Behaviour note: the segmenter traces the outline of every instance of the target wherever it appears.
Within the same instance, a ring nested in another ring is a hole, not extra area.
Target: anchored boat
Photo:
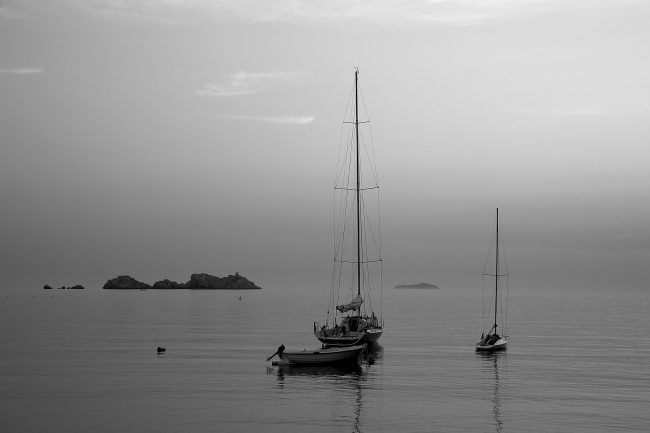
[[[345,347],[333,347],[310,350],[303,349],[302,351],[286,351],[283,344],[275,354],[267,358],[267,362],[277,354],[281,360],[291,364],[308,365],[341,364],[358,362],[359,355],[366,349],[366,345],[357,345]]]
[[[374,309],[370,297],[371,291],[382,293],[381,255],[381,240],[379,220],[379,203],[378,186],[371,134],[362,130],[369,127],[369,121],[359,119],[360,90],[358,77],[359,70],[355,69],[354,87],[344,123],[347,134],[342,133],[337,174],[335,183],[336,209],[334,263],[332,276],[330,301],[325,323],[314,322],[314,336],[326,346],[335,347],[374,343],[380,338],[384,330],[382,314],[381,296],[378,311]]]
[[[495,235],[494,242],[491,242],[490,251],[492,245],[496,244],[495,253],[495,264],[494,273],[488,272],[488,260],[484,267],[483,276],[494,277],[494,321],[489,331],[485,333],[486,324],[488,320],[485,311],[485,295],[484,298],[484,319],[483,332],[480,339],[475,345],[477,351],[492,351],[503,350],[507,348],[508,340],[508,336],[499,334],[497,330],[497,320],[499,316],[499,297],[503,292],[503,286],[501,292],[499,285],[501,278],[508,278],[507,266],[505,259],[505,254],[503,246],[500,251],[500,240],[502,242],[500,231],[499,214],[499,210],[497,207],[496,214]],[[507,282],[505,289],[506,295],[505,308],[503,308],[504,301],[501,304],[502,308],[501,313],[503,332],[506,333],[507,317]],[[502,271],[501,267],[505,268]],[[489,260],[490,253],[488,253]]]

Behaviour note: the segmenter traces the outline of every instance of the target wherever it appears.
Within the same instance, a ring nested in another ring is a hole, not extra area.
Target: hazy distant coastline
[[[410,285],[399,285],[395,286],[395,289],[407,289],[411,288],[422,289],[439,289],[439,287],[428,283],[423,282],[421,283]]]
[[[185,283],[179,283],[166,279],[158,281],[152,285],[137,280],[127,275],[124,275],[108,280],[103,287],[103,289],[121,290],[146,290],[150,289],[165,290],[183,289],[200,290],[239,290],[262,289],[251,281],[237,273],[223,278],[202,273],[200,274],[192,274],[189,281]]]

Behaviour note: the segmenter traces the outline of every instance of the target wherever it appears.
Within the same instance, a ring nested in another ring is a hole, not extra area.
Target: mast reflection
[[[503,351],[499,351],[495,352],[476,352],[477,356],[481,357],[483,362],[483,371],[492,373],[494,380],[494,389],[491,401],[494,405],[492,410],[495,428],[496,433],[502,432],[503,427],[503,423],[501,419],[501,410],[499,396],[500,383],[499,380],[499,362],[504,363],[507,352]]]

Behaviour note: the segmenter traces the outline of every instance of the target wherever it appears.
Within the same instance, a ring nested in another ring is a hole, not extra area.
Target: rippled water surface
[[[560,431],[583,432],[647,431],[650,424],[650,338],[650,298],[647,294],[564,292],[539,293],[511,290],[508,321],[509,349],[496,355],[477,355],[472,346],[481,333],[481,293],[468,290],[384,290],[384,315],[387,329],[372,354],[376,361],[372,366],[362,361],[357,368],[315,367],[278,367],[264,361],[282,343],[289,349],[316,348],[318,343],[311,333],[313,321],[323,319],[323,305],[328,295],[306,288],[279,288],[256,291],[43,291],[26,295],[14,294],[0,298],[0,432],[249,432],[539,432]],[[164,354],[156,354],[158,345],[168,348]]]

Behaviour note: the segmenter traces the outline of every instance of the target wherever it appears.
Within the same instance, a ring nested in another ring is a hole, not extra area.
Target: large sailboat
[[[335,220],[334,264],[332,275],[330,300],[325,323],[314,322],[314,336],[326,346],[347,346],[359,344],[372,344],[380,338],[384,330],[382,315],[381,295],[376,311],[371,300],[371,291],[376,295],[382,291],[381,252],[381,240],[379,218],[379,193],[372,140],[369,130],[369,120],[359,120],[359,104],[363,103],[358,79],[359,70],[355,69],[354,89],[351,95],[343,126],[347,133],[342,132],[338,166],[335,184]]]
[[[508,336],[505,335],[507,323],[507,280],[508,274],[504,251],[502,244],[500,249],[500,241],[503,245],[502,233],[500,235],[499,210],[497,207],[496,212],[495,237],[490,244],[490,253],[492,245],[496,245],[495,252],[495,261],[494,274],[487,269],[492,265],[488,263],[490,256],[489,252],[483,272],[483,277],[494,277],[494,322],[487,333],[484,332],[490,319],[491,321],[491,307],[486,315],[485,310],[485,293],[484,296],[484,307],[483,332],[480,339],[475,345],[477,351],[493,351],[506,349],[508,342]],[[502,336],[497,331],[499,312],[501,312],[501,321],[503,329]],[[499,300],[505,290],[505,309],[504,302],[501,302],[501,310],[499,310]],[[505,288],[498,286],[503,278],[506,281]]]

